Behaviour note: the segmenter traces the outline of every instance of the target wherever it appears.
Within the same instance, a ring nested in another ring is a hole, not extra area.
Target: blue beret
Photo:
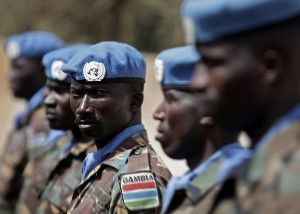
[[[30,31],[22,34],[17,35],[13,35],[6,39],[4,45],[6,53],[7,54],[9,58],[14,59],[20,57],[41,57],[45,54],[49,52],[57,49],[63,47],[64,44],[62,40],[52,33],[43,31]]]
[[[189,45],[191,46],[175,47],[177,48],[168,49],[159,53],[155,60],[155,74],[157,81],[159,81],[164,89],[177,88],[187,88],[190,84],[196,63],[200,60],[200,56],[196,50],[195,46]]]
[[[113,42],[102,42],[97,44],[90,47],[74,56],[67,64],[63,65],[62,70],[67,73],[72,75],[72,78],[79,82],[86,83],[99,83],[122,82],[145,83],[146,64],[144,59],[141,53],[131,46],[123,43]]]
[[[300,0],[200,0],[184,0],[181,10],[185,33],[185,38],[187,43],[195,43],[196,41],[200,43],[212,41],[219,38],[243,32],[260,28],[265,26],[274,24],[294,18],[300,14]]]
[[[43,60],[42,62],[45,67],[46,71],[46,77],[49,79],[58,81],[63,83],[70,84],[71,84],[71,76],[63,72],[62,73],[61,67],[65,64],[76,54],[86,49],[91,46],[88,44],[74,44],[76,45],[72,45],[56,50],[52,51],[43,56]]]

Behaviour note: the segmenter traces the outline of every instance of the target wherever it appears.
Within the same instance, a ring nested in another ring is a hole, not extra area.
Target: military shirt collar
[[[141,125],[139,130],[138,132],[133,134],[125,139],[125,141],[123,140],[119,146],[109,154],[108,154],[107,158],[94,167],[83,180],[87,180],[99,171],[99,170],[103,165],[107,165],[112,167],[116,169],[116,170],[120,170],[126,163],[131,153],[137,149],[142,146],[146,146],[146,142],[141,139],[146,139],[147,135],[143,125]]]

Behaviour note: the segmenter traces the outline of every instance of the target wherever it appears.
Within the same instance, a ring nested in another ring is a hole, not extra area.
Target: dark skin
[[[78,127],[74,122],[75,116],[71,109],[70,102],[70,85],[65,84],[48,79],[46,82],[46,86],[44,103],[45,105],[46,117],[48,121],[51,128],[61,130],[71,130],[75,139],[80,140],[84,140],[83,136]]]
[[[237,35],[219,40],[209,44],[198,44],[198,50],[202,56],[202,60],[198,63],[191,87],[196,90],[200,90],[207,94],[209,102],[213,109],[215,118],[220,125],[225,129],[229,131],[238,131],[245,130],[253,142],[257,142],[263,135],[278,119],[289,111],[294,106],[299,103],[299,94],[298,90],[300,77],[299,73],[300,67],[299,59],[300,53],[298,46],[300,33],[299,27],[300,19],[291,22],[245,34]]]
[[[11,70],[9,74],[9,81],[11,89],[15,97],[24,99],[29,100],[40,88],[44,86],[46,78],[45,76],[44,69],[41,58],[31,58],[19,57],[11,61]]]
[[[91,84],[82,84],[72,79],[72,83],[70,88],[71,94],[71,100],[70,98],[71,107],[76,116],[75,122],[79,127],[81,131],[86,138],[95,140],[95,144],[99,150],[106,145],[112,138],[124,129],[134,125],[141,124],[141,107],[143,100],[143,93],[134,91],[129,83]]]
[[[164,91],[164,99],[154,112],[153,118],[159,121],[156,137],[155,137],[160,143],[166,154],[170,157],[176,159],[186,159],[190,169],[193,169],[222,147],[228,143],[232,143],[236,141],[236,135],[223,133],[220,128],[213,124],[212,118],[208,116],[209,112],[206,103],[206,97],[200,92],[195,92],[187,90],[182,90],[170,89]]]

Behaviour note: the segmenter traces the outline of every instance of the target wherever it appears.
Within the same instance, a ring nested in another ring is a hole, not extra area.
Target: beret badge
[[[83,66],[83,70],[84,78],[88,81],[100,81],[104,78],[106,71],[106,69],[103,63],[94,61],[89,62],[85,63],[84,68]]]
[[[61,69],[64,63],[64,62],[60,60],[55,60],[57,61],[53,61],[53,63],[51,65],[51,76],[55,79],[59,80],[60,81],[64,80],[67,76],[67,74],[61,71],[63,70]]]
[[[163,60],[156,58],[155,61],[155,77],[158,82],[162,82],[163,78],[163,70],[164,72]]]
[[[15,41],[12,41],[8,43],[7,48],[7,53],[8,57],[12,58],[13,59],[19,57],[20,53],[21,53],[21,49],[19,43]]]

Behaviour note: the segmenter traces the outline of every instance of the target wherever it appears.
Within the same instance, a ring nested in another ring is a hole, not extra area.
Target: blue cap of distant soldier
[[[197,43],[209,42],[219,38],[259,28],[288,20],[300,15],[300,1],[296,0],[200,0],[185,0],[182,5],[181,13],[185,32],[185,38],[187,43],[192,43],[199,42]]]
[[[92,45],[86,44],[75,44],[53,51],[52,51],[43,56],[43,60],[42,62],[46,69],[46,77],[51,80],[59,81],[59,82],[71,85],[71,76],[61,71],[62,66],[68,62],[74,55],[86,49]]]
[[[189,45],[190,46],[185,46],[173,48],[165,50],[158,54],[155,60],[155,76],[158,82],[160,82],[162,87],[165,89],[172,88],[187,88],[191,81],[193,73],[196,63],[200,60],[200,56],[197,52],[195,46]]]
[[[91,46],[87,49],[77,54],[66,64],[62,68],[63,72],[67,73],[72,75],[72,78],[79,82],[87,84],[94,83],[105,83],[120,82],[143,83],[145,82],[146,64],[144,58],[140,52],[133,47],[127,44],[116,42],[112,42],[102,42]]]
[[[29,31],[22,34],[14,35],[11,36],[5,40],[4,45],[5,51],[7,55],[10,59],[14,59],[20,57],[43,57],[43,55],[51,51],[55,50],[64,46],[64,44],[62,40],[54,34],[49,32],[43,31]]]

